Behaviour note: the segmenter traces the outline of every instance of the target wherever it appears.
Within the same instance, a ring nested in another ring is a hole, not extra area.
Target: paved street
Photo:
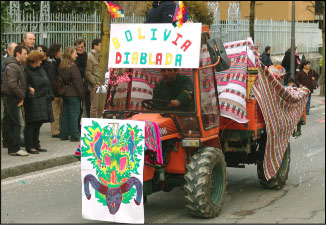
[[[259,185],[256,173],[256,165],[247,166],[243,169],[227,168],[227,179],[228,183],[226,200],[219,217],[212,219],[201,219],[192,217],[187,211],[184,205],[182,188],[177,188],[169,193],[158,192],[148,197],[148,202],[145,206],[145,223],[325,223],[325,104],[315,104],[307,118],[307,124],[302,127],[302,136],[297,139],[291,137],[291,167],[286,187],[279,191],[266,190]],[[84,220],[81,215],[81,193],[80,162],[70,164],[27,174],[2,180],[1,195],[1,223],[102,223],[99,221]]]

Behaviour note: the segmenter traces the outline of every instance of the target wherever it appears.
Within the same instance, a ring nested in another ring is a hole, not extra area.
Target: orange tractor
[[[269,188],[278,189],[283,187],[287,179],[290,161],[290,145],[285,154],[281,167],[275,177],[268,181],[264,178],[263,163],[266,140],[266,132],[264,120],[257,101],[247,97],[247,113],[249,117],[249,123],[241,124],[229,119],[220,116],[219,107],[218,90],[213,68],[220,62],[220,56],[214,65],[202,66],[196,69],[180,70],[181,74],[187,75],[193,82],[193,91],[192,96],[193,110],[185,112],[177,111],[167,107],[163,108],[157,108],[153,107],[156,100],[149,97],[153,90],[153,86],[162,79],[157,71],[150,69],[145,69],[141,72],[129,71],[133,73],[129,82],[121,83],[114,87],[109,85],[107,95],[108,97],[114,88],[114,95],[110,100],[106,99],[104,109],[103,118],[114,119],[126,119],[142,121],[149,121],[157,123],[160,129],[164,166],[157,168],[144,164],[143,185],[144,202],[146,202],[146,196],[159,191],[169,192],[175,187],[183,185],[185,193],[186,206],[194,216],[212,218],[217,216],[223,203],[226,191],[226,167],[234,167],[243,168],[245,164],[257,164],[257,170],[260,183]],[[252,68],[248,70],[249,76],[247,87],[250,89],[252,82],[258,74],[256,68]]]

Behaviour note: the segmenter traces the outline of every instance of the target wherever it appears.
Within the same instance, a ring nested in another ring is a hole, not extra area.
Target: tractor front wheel
[[[221,209],[224,200],[226,189],[226,165],[223,152],[219,149],[212,147],[202,147],[197,153],[192,156],[190,163],[186,166],[187,170],[185,177],[185,186],[184,184],[186,206],[192,214],[199,217],[212,218],[217,217],[218,213]]]

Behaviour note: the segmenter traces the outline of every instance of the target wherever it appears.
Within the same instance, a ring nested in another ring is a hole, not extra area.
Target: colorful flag
[[[173,21],[172,23],[174,27],[179,26],[177,27],[181,27],[183,23],[184,23],[189,19],[189,15],[183,2],[182,1],[178,1],[175,11]]]
[[[104,1],[104,3],[105,3],[112,18],[117,18],[124,17],[124,10],[122,8],[111,1]]]

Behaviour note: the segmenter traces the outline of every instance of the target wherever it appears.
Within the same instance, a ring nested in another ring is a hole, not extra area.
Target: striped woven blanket
[[[258,54],[254,50],[251,38],[246,39],[248,40],[243,40],[239,41],[224,43],[224,46],[227,54],[230,61],[230,69],[216,73],[216,79],[217,79],[219,95],[220,111],[221,116],[229,118],[239,123],[248,123],[248,118],[246,110],[246,103],[247,81],[247,67],[255,67],[258,62]]]
[[[237,62],[233,62],[228,70],[223,71],[216,74],[219,95],[220,111],[220,115],[234,120],[240,123],[244,123],[248,122],[248,117],[246,111],[246,91],[247,69],[247,63],[242,61],[244,58],[239,57]]]
[[[159,127],[156,123],[148,121],[145,121],[145,163],[153,167],[159,167],[163,166],[163,161],[162,150],[160,134]]]
[[[303,88],[283,87],[276,77],[269,73],[268,70],[265,71],[258,65],[258,78],[252,87],[253,93],[261,109],[264,119],[266,125],[267,139],[263,166],[266,179],[268,180],[275,176],[282,162],[286,150],[290,140],[290,137],[299,121],[304,108],[308,100],[309,92],[308,88]]]

